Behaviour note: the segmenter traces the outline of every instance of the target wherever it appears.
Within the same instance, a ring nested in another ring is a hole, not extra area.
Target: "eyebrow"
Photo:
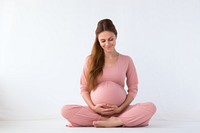
[[[111,36],[107,39],[110,39],[114,37],[115,36]],[[105,39],[99,39],[102,40],[107,40]]]

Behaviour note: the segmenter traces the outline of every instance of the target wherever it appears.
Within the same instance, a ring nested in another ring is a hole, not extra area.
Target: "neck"
[[[105,51],[105,57],[108,58],[112,58],[118,56],[120,54],[116,51],[111,52],[107,53]]]

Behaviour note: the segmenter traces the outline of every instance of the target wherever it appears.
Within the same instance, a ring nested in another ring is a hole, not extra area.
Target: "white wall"
[[[60,108],[65,104],[84,104],[80,95],[79,84],[79,80],[83,64],[85,58],[90,52],[94,38],[94,32],[98,21],[103,18],[111,18],[115,24],[119,33],[117,45],[117,49],[121,53],[130,55],[134,60],[138,73],[140,83],[139,86],[139,92],[134,103],[148,101],[152,101],[157,105],[158,111],[155,118],[162,119],[195,120],[200,120],[200,87],[199,83],[200,67],[199,59],[200,55],[199,51],[200,47],[200,0],[110,0],[46,0],[5,0],[0,2],[0,105],[0,120],[31,119],[54,118],[60,117]]]

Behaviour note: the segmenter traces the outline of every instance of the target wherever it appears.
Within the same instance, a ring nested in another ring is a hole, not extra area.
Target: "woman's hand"
[[[123,110],[121,108],[116,105],[111,105],[107,104],[106,107],[113,110],[114,114],[117,114],[121,112]]]
[[[114,105],[104,104],[99,104],[95,105],[93,109],[95,112],[104,116],[112,116],[113,115],[121,112],[121,110],[118,106]]]
[[[113,109],[112,108],[108,108],[107,105],[108,104],[96,104],[93,109],[95,112],[101,115],[108,116],[108,115],[112,115],[113,113]]]

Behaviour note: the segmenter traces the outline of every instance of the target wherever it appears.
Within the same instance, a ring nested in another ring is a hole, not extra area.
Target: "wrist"
[[[95,109],[95,105],[91,105],[90,108],[92,110],[95,112],[96,112]]]
[[[123,111],[126,107],[122,105],[123,106],[119,106],[118,110],[120,111],[118,111],[119,113]]]

